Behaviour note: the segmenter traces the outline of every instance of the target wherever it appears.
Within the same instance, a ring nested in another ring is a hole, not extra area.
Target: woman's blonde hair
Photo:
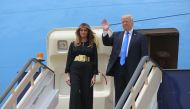
[[[78,46],[81,45],[81,39],[82,41],[80,34],[80,29],[83,28],[87,28],[88,32],[87,39],[89,43],[89,46],[92,46],[94,42],[95,37],[94,33],[91,29],[89,25],[87,23],[83,23],[81,24],[80,25],[78,29],[77,29],[75,33],[76,33],[76,39],[74,44],[76,45],[74,46]]]

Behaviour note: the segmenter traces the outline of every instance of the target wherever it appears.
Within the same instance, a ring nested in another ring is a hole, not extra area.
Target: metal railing
[[[39,69],[39,68],[46,69],[47,69],[53,73],[55,72],[53,71],[39,60],[38,60],[34,58],[33,58],[29,60],[17,75],[16,77],[6,89],[0,97],[0,105],[8,95],[11,91],[12,95],[14,92],[14,86],[18,84],[20,80],[23,76],[24,75],[25,75],[31,71],[27,71],[27,70],[31,70],[30,68],[34,62],[34,64],[38,64],[36,68]],[[55,87],[55,74],[54,76],[54,89]],[[20,91],[19,93],[21,93]]]
[[[147,73],[144,75],[149,75],[149,73],[150,73],[153,66],[157,66],[156,65],[153,61],[153,64],[152,61],[148,56],[144,56],[139,63],[133,75],[125,89],[115,108],[116,109],[122,109],[124,106],[131,92],[132,91],[133,91],[134,86],[136,83],[141,74],[142,71],[144,67],[146,66],[146,67],[146,69],[147,70],[142,73]],[[142,88],[143,83],[141,82],[140,82],[141,85],[139,89],[139,86],[138,89],[139,91],[141,87]],[[136,97],[139,95],[137,94],[139,93],[135,92],[136,93]],[[150,65],[147,65],[147,67],[146,64],[148,63]],[[152,62],[150,63],[147,62],[150,61]]]

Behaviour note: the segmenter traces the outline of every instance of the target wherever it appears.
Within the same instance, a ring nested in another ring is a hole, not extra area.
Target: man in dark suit
[[[108,35],[109,26],[108,22],[104,19],[102,22],[103,32],[102,36],[103,44],[106,46],[112,46],[112,49],[109,61],[107,68],[106,75],[115,77],[114,78],[115,92],[115,105],[116,105],[120,98],[124,90],[133,74],[140,60],[143,56],[148,55],[148,51],[146,38],[141,34],[135,30],[133,28],[133,20],[132,16],[128,15],[125,15],[121,17],[121,24],[122,22],[123,31],[115,32],[110,36]]]

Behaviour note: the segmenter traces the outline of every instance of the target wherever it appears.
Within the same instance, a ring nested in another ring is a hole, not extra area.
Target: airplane
[[[120,21],[121,16],[125,14],[129,14],[134,16],[135,24],[135,28],[140,29],[145,29],[166,28],[170,28],[170,30],[175,30],[176,34],[179,34],[179,37],[175,36],[176,40],[178,39],[178,45],[174,44],[173,46],[177,46],[179,47],[169,48],[173,50],[178,49],[178,51],[175,55],[174,67],[168,68],[171,69],[173,68],[178,69],[188,69],[183,72],[188,71],[190,64],[188,57],[190,52],[188,52],[189,50],[188,44],[189,40],[188,33],[189,35],[189,19],[190,15],[188,7],[190,3],[186,0],[180,1],[171,1],[167,0],[163,1],[162,0],[156,1],[151,0],[133,1],[101,1],[97,0],[93,1],[88,1],[82,0],[74,2],[66,1],[47,1],[46,3],[37,1],[29,1],[31,2],[21,1],[17,2],[8,0],[6,1],[1,1],[3,5],[1,6],[0,11],[1,30],[0,34],[1,42],[1,50],[4,50],[0,57],[2,64],[0,64],[1,76],[0,82],[1,84],[0,91],[2,95],[4,89],[8,87],[11,81],[15,78],[18,73],[20,69],[27,60],[32,57],[36,57],[36,52],[40,51],[45,53],[45,57],[48,61],[44,63],[49,65],[47,49],[46,48],[47,33],[56,28],[61,28],[74,27],[78,26],[82,22],[86,22],[93,26],[99,26],[102,19],[106,18],[111,23],[111,27],[113,31],[122,30],[121,26]],[[38,2],[41,5],[37,5]],[[169,66],[174,62],[171,62]]]

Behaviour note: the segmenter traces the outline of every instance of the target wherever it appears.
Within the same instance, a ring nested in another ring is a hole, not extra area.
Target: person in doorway
[[[124,31],[114,32],[110,37],[108,33],[109,27],[109,23],[104,19],[102,22],[102,26],[103,30],[102,39],[104,45],[107,46],[112,46],[112,50],[111,52],[109,61],[106,72],[106,75],[115,77],[114,78],[115,94],[115,107],[123,92],[126,87],[136,68],[140,60],[143,56],[148,55],[148,50],[146,38],[141,34],[135,30],[133,28],[133,17],[129,15],[125,15],[121,17],[121,23]]]
[[[89,25],[85,23],[82,23],[76,31],[76,40],[71,43],[69,48],[66,65],[65,72],[67,75],[66,83],[71,86],[70,96],[70,100],[69,109],[93,109],[93,85],[95,84],[96,80],[96,76],[98,73],[98,62],[97,49],[96,45],[94,41],[95,36]]]

